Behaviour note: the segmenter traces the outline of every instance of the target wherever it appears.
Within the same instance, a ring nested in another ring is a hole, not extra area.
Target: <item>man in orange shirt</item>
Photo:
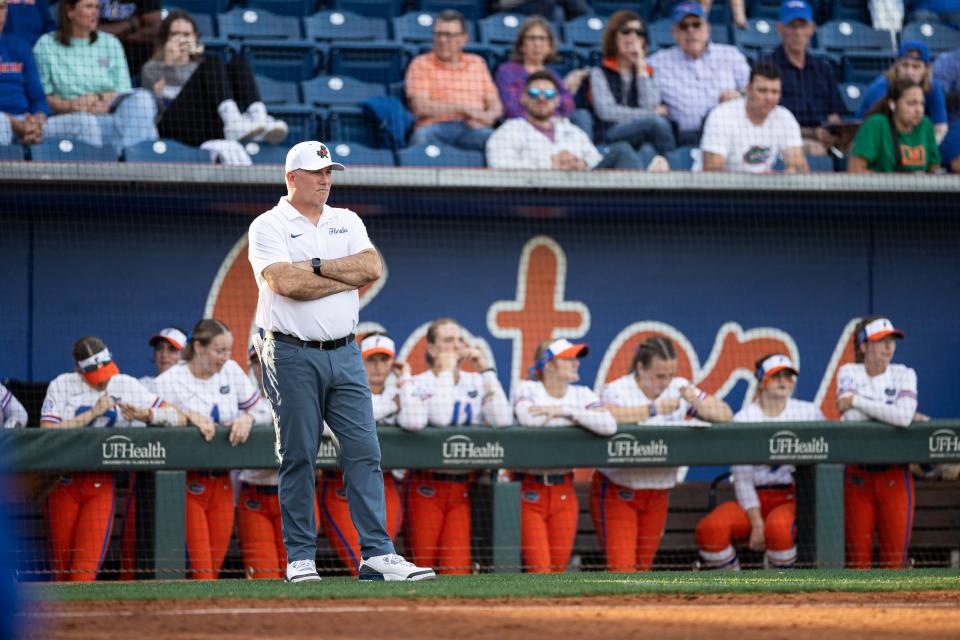
[[[417,119],[416,127],[411,139],[411,145],[430,144],[444,144],[466,149],[483,150],[496,120],[502,116],[503,111],[498,92],[484,60],[477,55],[462,52],[468,38],[466,22],[462,14],[454,10],[447,10],[438,14],[434,23],[432,51],[417,57],[410,64],[405,77],[408,105]]]

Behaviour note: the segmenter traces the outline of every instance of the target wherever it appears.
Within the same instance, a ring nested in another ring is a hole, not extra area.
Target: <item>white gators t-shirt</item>
[[[78,372],[62,374],[53,380],[48,387],[41,411],[41,422],[57,424],[70,419],[92,408],[104,393],[112,397],[116,403],[125,403],[141,408],[157,408],[163,403],[158,396],[145,388],[137,379],[125,374],[116,374],[109,379],[105,392],[101,392],[89,385]],[[125,420],[119,407],[115,407],[94,420],[88,427],[142,427],[147,426],[142,422]]]
[[[734,487],[738,502],[744,510],[760,506],[755,487],[793,483],[793,473],[796,468],[792,465],[732,465],[731,470],[734,480]],[[822,421],[826,419],[819,407],[810,402],[789,398],[783,412],[775,417],[765,416],[758,402],[752,403],[734,415],[734,422],[799,422]]]
[[[746,115],[746,97],[718,104],[709,114],[706,121],[700,146],[701,151],[714,153],[725,157],[727,170],[731,172],[761,173],[771,171],[783,149],[802,147],[803,143],[799,124],[791,112],[783,106],[775,107],[760,126],[754,125]]]
[[[225,424],[237,418],[241,412],[252,413],[256,424],[272,423],[272,413],[266,403],[262,402],[259,391],[244,373],[238,364],[232,360],[228,360],[218,373],[205,380],[197,378],[191,373],[186,362],[175,365],[156,378],[156,387],[161,398],[168,402],[181,408],[209,416],[218,424]]]
[[[884,373],[872,377],[867,374],[863,364],[848,363],[842,366],[838,372],[837,397],[850,393],[854,394],[853,407],[843,414],[842,419],[846,421],[878,420],[897,426],[905,427],[911,423],[916,412],[918,404],[916,372],[912,368],[898,364],[890,364]]]

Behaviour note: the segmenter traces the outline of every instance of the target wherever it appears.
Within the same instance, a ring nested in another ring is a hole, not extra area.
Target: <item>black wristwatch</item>
[[[311,264],[314,274],[319,276],[323,276],[321,272],[323,263],[321,259],[317,258],[311,259]]]

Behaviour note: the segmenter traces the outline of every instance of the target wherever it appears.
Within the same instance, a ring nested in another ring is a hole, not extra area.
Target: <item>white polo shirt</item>
[[[314,225],[290,204],[286,198],[281,198],[276,207],[258,216],[250,226],[248,255],[259,289],[259,297],[256,315],[257,326],[265,330],[276,331],[295,336],[303,340],[327,341],[342,338],[354,332],[358,322],[359,295],[357,290],[345,291],[312,301],[298,301],[281,295],[273,291],[262,276],[263,271],[272,264],[301,262],[317,258],[324,260],[341,258],[373,248],[363,223],[355,213],[347,209],[325,206],[318,225]]]

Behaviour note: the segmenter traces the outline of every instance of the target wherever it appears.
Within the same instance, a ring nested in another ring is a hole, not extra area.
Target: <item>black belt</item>
[[[767,490],[791,490],[794,488],[794,484],[774,484],[772,485],[763,485],[757,486],[754,488],[758,491]]]
[[[534,474],[518,472],[514,472],[514,479],[521,481],[525,479],[528,479],[543,485],[548,486],[560,485],[565,483],[567,479],[571,478],[573,475],[572,473],[560,474]]]
[[[355,334],[352,333],[340,339],[325,341],[314,341],[302,340],[297,337],[274,331],[266,332],[268,336],[272,336],[274,340],[302,347],[315,348],[328,351],[338,349],[349,344],[355,340]]]

